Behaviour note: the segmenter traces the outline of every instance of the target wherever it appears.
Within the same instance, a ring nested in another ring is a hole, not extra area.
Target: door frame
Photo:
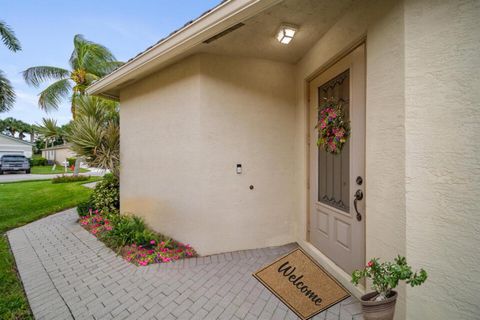
[[[316,260],[323,265],[326,269],[334,274],[337,273],[341,278],[339,280],[358,298],[366,292],[365,287],[365,281],[362,281],[358,287],[351,285],[350,281],[344,281],[351,277],[310,242],[310,211],[311,209],[310,184],[311,165],[310,160],[310,144],[315,143],[310,134],[310,99],[311,95],[310,84],[314,79],[327,70],[336,63],[345,57],[361,45],[365,45],[365,78],[368,72],[366,61],[367,55],[367,37],[364,35],[356,41],[339,52],[309,75],[304,81],[305,88],[304,92],[305,130],[304,134],[306,151],[305,156],[306,177],[305,186],[306,195],[305,199],[306,203],[306,210],[304,213],[306,217],[306,225],[301,227],[305,230],[306,236],[304,240],[305,249],[320,259]],[[366,222],[368,218],[364,213],[363,218],[365,226],[364,247],[364,261],[367,262],[367,248],[366,244],[367,236]],[[368,194],[367,185],[365,184],[364,194],[365,208],[367,208],[368,202]],[[366,151],[364,157],[364,165],[366,170]],[[365,92],[368,84],[366,78],[365,80]],[[367,172],[365,169],[365,173],[364,182],[367,178]],[[367,112],[366,107],[365,108],[365,122]],[[367,138],[365,129],[365,140]],[[364,146],[366,149],[366,141]]]

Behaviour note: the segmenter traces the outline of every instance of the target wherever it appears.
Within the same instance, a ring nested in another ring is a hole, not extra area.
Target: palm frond
[[[99,122],[103,122],[118,117],[118,103],[114,101],[98,97],[90,96],[80,96],[75,100],[76,110],[76,116],[81,117],[90,117],[95,119]]]
[[[98,73],[99,69],[104,70],[107,63],[116,61],[114,56],[109,49],[104,46],[94,42],[85,39],[83,35],[77,34],[74,38],[74,50],[70,58],[70,64],[73,69],[83,69],[90,73],[102,76]]]
[[[53,109],[57,110],[61,101],[69,96],[72,86],[69,79],[62,79],[52,84],[41,92],[39,96],[39,105],[42,110],[49,111]]]
[[[6,77],[4,73],[0,70],[0,113],[8,111],[12,109],[14,105],[15,99],[15,94],[10,82]]]
[[[72,123],[69,136],[68,137],[69,141],[71,141],[73,150],[80,156],[84,156],[87,160],[95,155],[97,146],[101,145],[101,141],[103,136],[101,123],[97,122],[96,119],[89,117],[85,117],[81,118],[78,118]]]
[[[80,156],[84,158],[86,162],[93,166],[111,170],[114,174],[118,175],[119,161],[120,140],[118,106],[116,102],[97,97],[85,96],[79,96],[76,100],[76,118],[71,124],[69,133],[67,137],[68,141],[72,143],[73,150]]]
[[[68,78],[70,75],[70,71],[62,68],[47,66],[39,66],[35,67],[32,67],[22,72],[23,77],[27,84],[37,87],[43,82],[49,80],[59,80]]]
[[[14,32],[4,21],[0,21],[0,36],[3,42],[9,50],[13,51],[14,52],[21,50],[21,45],[19,41],[16,37]]]
[[[57,122],[55,119],[49,118],[42,118],[42,123],[38,124],[36,124],[36,130],[43,138],[47,139],[51,138],[55,138],[58,136],[59,132],[59,127],[57,126]]]

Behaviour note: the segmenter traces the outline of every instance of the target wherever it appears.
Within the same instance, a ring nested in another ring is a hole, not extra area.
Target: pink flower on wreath
[[[151,240],[150,243],[150,244],[154,245],[155,244],[155,240]]]

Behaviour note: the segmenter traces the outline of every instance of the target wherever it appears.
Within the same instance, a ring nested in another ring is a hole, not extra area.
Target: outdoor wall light
[[[282,24],[279,29],[277,35],[277,39],[280,43],[285,44],[289,44],[290,42],[293,38],[298,28],[297,26],[289,24]]]

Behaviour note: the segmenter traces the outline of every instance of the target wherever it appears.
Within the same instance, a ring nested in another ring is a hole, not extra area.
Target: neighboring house
[[[47,160],[52,161],[60,165],[64,165],[63,164],[67,159],[68,158],[72,158],[76,157],[76,153],[71,149],[71,145],[69,144],[62,144],[64,145],[59,145],[47,148],[41,150],[42,152],[42,157],[46,158]]]
[[[27,158],[31,158],[33,153],[33,148],[34,144],[17,138],[0,133],[0,156],[7,154],[11,154],[22,155],[26,156]]]
[[[278,245],[296,241],[357,296],[365,291],[350,284],[350,273],[355,268],[361,268],[371,256],[390,260],[398,254],[406,256],[409,264],[429,270],[429,280],[422,288],[407,289],[401,285],[397,311],[397,319],[474,319],[480,314],[478,301],[480,265],[480,203],[480,76],[480,7],[478,1],[419,0],[391,1],[230,0],[224,2],[146,50],[88,88],[88,93],[118,99],[120,103],[121,135],[121,211],[143,216],[154,229],[191,244],[202,254]],[[328,95],[343,99],[351,121],[351,137],[341,155],[333,156],[319,150],[316,144],[319,101]],[[276,36],[283,24],[294,24],[298,30],[289,45],[279,43]]]

